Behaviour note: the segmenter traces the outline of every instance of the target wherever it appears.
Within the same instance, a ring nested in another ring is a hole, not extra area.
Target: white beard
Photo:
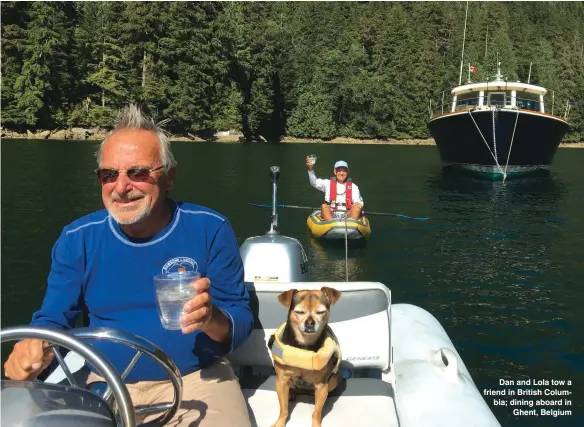
[[[125,225],[129,225],[134,224],[145,218],[151,214],[151,210],[148,206],[144,206],[138,213],[137,215],[132,218],[121,220],[112,210],[108,209],[109,214],[110,214],[118,224]]]

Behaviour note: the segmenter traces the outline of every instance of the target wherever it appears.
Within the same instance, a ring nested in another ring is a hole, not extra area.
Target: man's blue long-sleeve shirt
[[[136,334],[156,344],[171,357],[183,375],[209,365],[241,344],[252,333],[253,317],[249,304],[249,296],[243,281],[244,275],[243,265],[233,230],[227,219],[211,209],[188,203],[174,202],[173,218],[162,231],[149,239],[130,239],[104,209],[79,219],[64,228],[52,251],[52,267],[48,279],[48,286],[41,309],[34,314],[31,324],[65,329],[74,327],[77,316],[85,305],[89,312],[90,326],[116,328]],[[162,327],[156,306],[153,276],[162,273],[180,270],[196,271],[211,280],[212,303],[226,314],[230,323],[231,340],[227,345],[216,342],[200,331],[185,335],[180,331],[169,331]],[[91,342],[122,372],[136,352],[119,344],[96,340]],[[146,356],[142,356],[127,378],[127,382],[167,379],[165,372]]]

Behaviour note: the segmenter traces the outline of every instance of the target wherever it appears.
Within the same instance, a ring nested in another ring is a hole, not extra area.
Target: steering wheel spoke
[[[137,362],[140,357],[143,354],[139,349],[121,374],[121,380],[125,380],[127,376],[131,371]],[[108,386],[103,396],[106,401],[108,400],[111,394],[111,389],[108,384]]]
[[[56,345],[51,345],[50,349],[53,351],[54,355],[57,360],[59,365],[63,371],[67,379],[71,386],[78,388],[80,388],[79,384],[78,384],[70,370],[67,364],[62,356],[59,351],[60,346]]]

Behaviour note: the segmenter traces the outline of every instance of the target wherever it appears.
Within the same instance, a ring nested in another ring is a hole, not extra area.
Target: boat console
[[[2,412],[1,421],[2,425],[14,427],[115,427],[117,423],[112,410],[102,397],[88,390],[59,384],[51,384],[39,382],[2,380],[1,387],[1,402]]]

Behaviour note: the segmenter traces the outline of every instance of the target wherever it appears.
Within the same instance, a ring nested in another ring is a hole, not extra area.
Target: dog
[[[330,287],[322,287],[321,290],[301,290],[291,289],[279,295],[278,300],[285,307],[289,309],[286,325],[282,333],[280,341],[287,346],[315,352],[322,348],[328,336],[337,339],[328,326],[328,322],[332,305],[338,301],[343,293]],[[296,394],[314,394],[315,400],[315,406],[312,416],[312,427],[321,427],[322,411],[329,393],[336,388],[340,377],[338,366],[341,356],[339,347],[332,355],[321,370],[312,370],[286,365],[274,360],[274,366],[276,374],[276,388],[280,409],[279,417],[273,427],[284,427],[289,414],[289,401],[295,399]],[[270,350],[274,343],[275,335],[272,335],[268,343]]]

